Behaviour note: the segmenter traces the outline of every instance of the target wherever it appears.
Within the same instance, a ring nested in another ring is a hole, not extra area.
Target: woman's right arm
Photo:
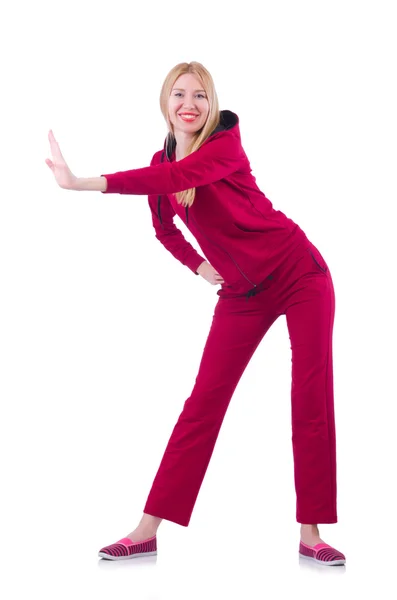
[[[72,189],[75,191],[98,191],[105,192],[107,188],[107,179],[101,175],[100,177],[86,178],[77,178]]]
[[[218,277],[206,259],[200,256],[189,242],[184,238],[182,233],[175,225],[173,221],[175,214],[171,205],[166,197],[162,204],[162,224],[160,223],[157,211],[157,195],[148,195],[149,203],[152,213],[153,224],[156,231],[156,237],[170,253],[182,263],[187,266],[197,275],[201,275],[212,283],[219,283]],[[72,173],[63,156],[51,129],[48,135],[52,155],[52,159],[46,159],[46,163],[52,172],[59,186],[64,189],[79,191],[99,191],[103,192],[107,190],[107,180],[104,176],[89,178],[78,178]],[[155,164],[155,157],[162,153],[155,153],[150,164]]]

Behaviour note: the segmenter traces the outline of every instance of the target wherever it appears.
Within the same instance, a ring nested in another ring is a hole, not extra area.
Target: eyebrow
[[[177,90],[184,91],[186,90],[182,88],[173,88],[173,90]],[[206,91],[202,89],[198,89],[193,91],[198,92],[200,92],[198,91],[204,92]]]

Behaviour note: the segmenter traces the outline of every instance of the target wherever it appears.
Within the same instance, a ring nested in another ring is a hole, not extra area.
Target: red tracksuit
[[[172,433],[144,509],[146,513],[187,526],[213,451],[222,422],[234,391],[252,355],[267,331],[280,315],[286,316],[292,351],[292,440],[297,503],[296,518],[299,523],[335,523],[337,519],[336,498],[336,457],[333,394],[332,343],[335,303],[332,278],[325,260],[299,226],[281,212],[274,209],[270,201],[257,186],[241,142],[238,117],[234,112],[220,111],[220,124],[198,150],[180,161],[175,161],[175,140],[168,134],[163,149],[155,153],[149,167],[103,175],[107,180],[106,193],[148,195],[156,236],[171,253],[194,273],[200,264],[206,259],[226,281],[217,292],[219,296],[195,384]],[[175,214],[185,221],[206,257],[201,256],[184,237],[173,221]],[[175,193],[193,187],[197,188],[193,207],[185,208],[177,203]]]

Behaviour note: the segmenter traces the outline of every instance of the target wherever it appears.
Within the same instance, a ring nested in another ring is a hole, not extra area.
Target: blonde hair
[[[205,124],[202,129],[197,132],[187,150],[186,155],[187,156],[200,148],[200,147],[218,125],[220,121],[219,103],[212,77],[208,70],[201,63],[195,62],[181,63],[172,68],[166,77],[162,86],[160,96],[160,105],[161,111],[167,123],[168,128],[167,143],[175,140],[174,127],[170,120],[168,106],[169,98],[174,84],[181,75],[189,73],[197,77],[206,93],[209,104],[209,113]],[[196,189],[193,188],[176,193],[177,202],[185,207],[191,207],[194,201]]]

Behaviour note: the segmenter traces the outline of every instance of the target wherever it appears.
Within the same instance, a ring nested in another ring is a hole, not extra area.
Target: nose
[[[187,107],[191,107],[195,106],[195,100],[194,95],[185,94],[185,96],[183,106],[189,108]]]

